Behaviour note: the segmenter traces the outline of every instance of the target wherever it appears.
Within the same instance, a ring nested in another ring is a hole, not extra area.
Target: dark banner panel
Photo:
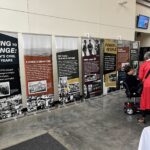
[[[139,53],[140,43],[137,41],[133,42],[131,42],[131,46],[132,44],[130,51],[130,63],[133,68],[135,71],[135,75],[139,74],[138,73],[139,65]]]
[[[18,44],[18,39],[14,37],[9,36],[4,34],[0,34],[0,119],[4,119],[7,118],[21,114],[22,103],[21,92],[20,80],[19,71],[19,63]]]
[[[123,86],[123,82],[126,78],[126,74],[124,70],[119,70],[118,73],[118,83],[117,81],[118,85],[118,89],[120,89],[125,88]]]
[[[57,54],[57,58],[58,76],[59,80],[58,78],[59,83],[58,87],[59,93],[59,99],[62,103],[63,102],[67,103],[75,100],[79,100],[80,98],[79,81],[79,65],[78,54],[78,50],[69,50],[71,51],[58,52]]]
[[[117,70],[121,70],[124,66],[130,63],[130,57],[129,59],[130,56],[129,47],[119,47],[117,50]]]
[[[131,49],[130,52],[130,61],[138,61],[139,60],[138,56],[139,57],[138,49]]]
[[[117,86],[118,88],[116,89],[122,89],[123,87],[123,81],[124,81],[126,77],[126,73],[124,71],[124,66],[129,65],[130,63],[130,53],[131,43],[130,41],[122,40],[118,40],[117,43],[118,43],[117,47],[118,45],[117,52],[117,63],[118,79]]]
[[[116,70],[116,54],[104,53],[104,74],[107,74],[112,72]]]
[[[101,73],[100,66],[100,49],[101,45],[100,40],[96,39],[83,39],[82,42],[82,54],[83,78],[83,85],[84,97],[87,98],[88,98],[100,95],[103,93],[102,80],[100,73]]]
[[[117,45],[115,41],[113,40],[104,40],[104,74],[105,86],[108,87],[116,87],[117,72],[116,71],[116,65],[117,49]]]
[[[136,76],[138,74],[139,62],[139,56],[138,49],[131,49],[130,52],[130,63],[132,67],[135,71]]]

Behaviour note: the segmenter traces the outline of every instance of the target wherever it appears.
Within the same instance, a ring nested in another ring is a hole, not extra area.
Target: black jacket
[[[131,93],[136,92],[138,88],[138,86],[140,82],[141,81],[137,80],[136,76],[132,75],[128,75],[127,73],[125,81],[127,84]]]

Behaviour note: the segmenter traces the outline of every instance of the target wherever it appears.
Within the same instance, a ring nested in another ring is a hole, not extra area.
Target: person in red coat
[[[145,79],[144,79],[148,72],[149,74],[150,70],[150,51],[149,51],[145,53],[144,56],[145,61],[144,63],[140,65],[139,72],[139,78],[142,82],[143,80],[143,90],[141,96],[140,104],[140,108],[142,115],[143,116],[138,119],[139,124],[140,123],[144,123],[145,121],[146,114],[146,110],[150,110],[150,75]]]

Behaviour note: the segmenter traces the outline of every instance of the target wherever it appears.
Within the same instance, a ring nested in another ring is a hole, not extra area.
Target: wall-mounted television
[[[148,16],[140,15],[137,17],[137,28],[146,29],[148,29],[149,21],[149,17]]]

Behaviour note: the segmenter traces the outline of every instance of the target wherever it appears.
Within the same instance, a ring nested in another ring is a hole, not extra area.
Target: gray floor
[[[64,145],[67,149],[72,150],[137,150],[139,140],[142,129],[146,126],[150,126],[150,116],[147,117],[147,124],[143,125],[137,124],[137,119],[138,115],[129,116],[123,113],[123,104],[126,100],[125,96],[124,91],[119,91],[103,97],[99,97],[94,99],[88,100],[85,102],[78,104],[71,105],[66,107],[57,109],[50,112],[44,112],[36,115],[32,115],[27,117],[21,118],[17,120],[6,122],[0,124],[0,149],[8,147],[46,133],[48,133]]]

